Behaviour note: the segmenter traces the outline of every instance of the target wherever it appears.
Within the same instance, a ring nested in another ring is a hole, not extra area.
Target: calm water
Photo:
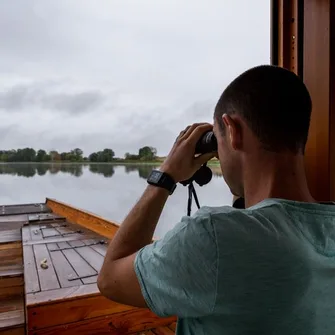
[[[46,197],[50,197],[97,214],[113,221],[120,223],[141,195],[147,184],[146,179],[153,167],[148,165],[136,165],[82,164],[0,164],[0,205],[37,202],[44,202]],[[161,237],[179,221],[182,216],[186,214],[188,188],[179,184],[174,194],[168,199],[155,233],[155,237]],[[230,205],[232,200],[231,194],[222,177],[217,171],[210,183],[202,187],[196,186],[198,197],[201,205],[215,206]],[[192,212],[196,211],[196,206],[193,202]]]

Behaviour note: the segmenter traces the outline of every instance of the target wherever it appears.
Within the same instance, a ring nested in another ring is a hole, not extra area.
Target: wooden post
[[[272,64],[280,66],[285,68],[300,75],[302,62],[300,50],[302,49],[302,34],[301,23],[303,18],[302,15],[302,2],[297,0],[272,0],[272,33],[271,31],[272,38],[272,48],[271,52]]]
[[[294,72],[303,79],[310,92],[313,103],[313,108],[308,142],[306,148],[306,170],[309,186],[313,196],[320,201],[335,200],[335,49],[335,2],[330,0],[272,0],[272,64],[281,66]]]
[[[335,3],[331,0],[304,0],[304,18],[303,79],[311,94],[313,103],[313,109],[308,143],[306,150],[306,170],[309,183],[312,193],[317,200],[335,200],[335,71],[335,54],[334,50],[335,44]]]

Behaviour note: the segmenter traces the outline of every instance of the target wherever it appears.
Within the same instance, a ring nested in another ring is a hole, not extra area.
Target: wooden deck
[[[171,334],[175,332],[175,318],[159,318],[147,309],[136,308],[116,303],[101,296],[96,284],[98,272],[100,271],[110,238],[114,236],[118,226],[90,213],[85,212],[49,199],[46,204],[30,204],[19,206],[0,206],[0,335],[9,335],[30,334],[34,335],[45,334]]]

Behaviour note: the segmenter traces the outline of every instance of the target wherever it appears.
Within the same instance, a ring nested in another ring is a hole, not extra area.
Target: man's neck
[[[311,195],[308,188],[304,166],[304,160],[303,155],[263,153],[258,155],[254,154],[246,158],[245,164],[248,168],[244,173],[244,192],[246,208],[252,206],[265,199],[272,198],[277,198],[305,202],[316,202]]]

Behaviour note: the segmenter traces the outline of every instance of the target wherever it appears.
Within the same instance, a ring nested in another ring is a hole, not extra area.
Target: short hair
[[[303,81],[296,75],[292,72],[280,67],[268,65],[262,65],[249,69],[240,75],[228,85],[222,94],[216,106],[214,116],[219,125],[220,130],[225,134],[225,128],[222,118],[223,113],[229,115],[236,114],[240,115],[257,137],[265,150],[276,152],[291,151],[295,153],[304,152],[308,136],[312,106],[311,97]]]

